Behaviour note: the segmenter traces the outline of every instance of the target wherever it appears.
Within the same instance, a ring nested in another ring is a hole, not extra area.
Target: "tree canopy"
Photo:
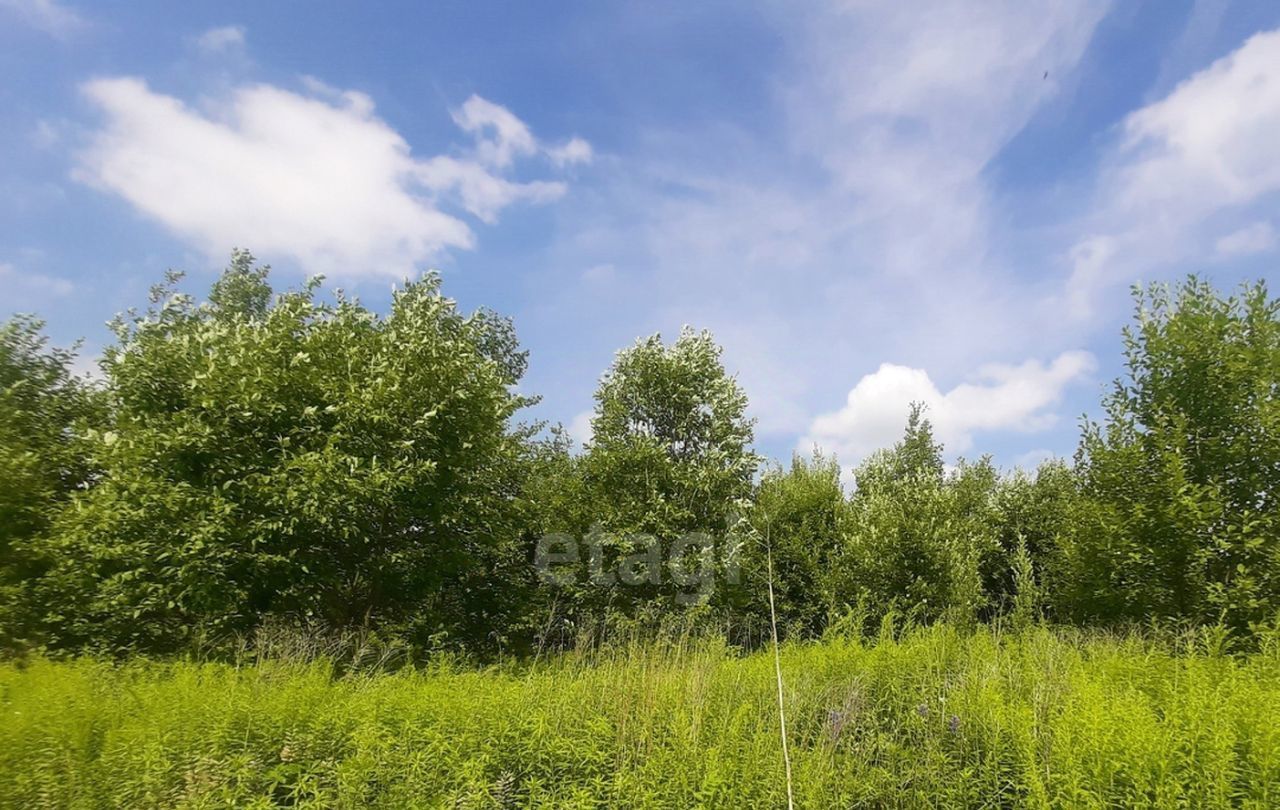
[[[319,633],[360,629],[423,650],[508,651],[571,641],[584,628],[686,621],[746,643],[765,637],[770,572],[782,632],[807,637],[843,628],[866,632],[887,621],[1053,620],[1112,626],[1138,622],[1220,623],[1234,640],[1252,639],[1280,613],[1280,307],[1260,283],[1223,296],[1202,280],[1135,290],[1135,322],[1123,333],[1126,371],[1105,396],[1099,420],[1085,420],[1075,463],[1052,459],[1033,473],[1002,473],[989,458],[947,460],[922,405],[909,408],[901,441],[860,461],[850,480],[836,458],[820,453],[761,470],[747,399],[710,334],[685,328],[671,344],[654,334],[619,352],[596,389],[591,439],[578,452],[562,429],[518,421],[533,399],[518,390],[528,362],[510,321],[486,310],[462,313],[433,273],[401,287],[383,315],[317,280],[277,294],[250,254],[238,251],[202,301],[181,292],[177,273],[154,288],[149,308],[118,317],[98,382],[73,374],[74,352],[51,348],[37,319],[21,316],[0,327],[0,647],[162,653],[233,643],[272,623],[300,625]],[[550,538],[577,567],[564,577],[541,576]]]
[[[362,624],[399,627],[418,636],[467,633],[499,602],[477,598],[495,558],[511,551],[519,536],[513,459],[522,451],[511,419],[528,400],[512,391],[525,365],[509,322],[484,311],[466,316],[440,294],[438,277],[429,276],[397,291],[385,318],[338,293],[331,304],[318,300],[319,282],[274,296],[266,272],[241,251],[202,304],[174,291],[175,278],[154,291],[152,309],[116,322],[117,341],[102,362],[112,400],[111,417],[89,436],[101,480],[61,512],[49,544],[43,621],[55,643],[172,649],[195,635],[242,632],[275,615],[338,627]]]

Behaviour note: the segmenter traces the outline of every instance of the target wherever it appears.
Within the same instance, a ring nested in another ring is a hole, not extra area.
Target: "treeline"
[[[1102,422],[1085,421],[1074,462],[1047,461],[1034,474],[998,472],[988,457],[947,468],[924,410],[912,408],[902,440],[861,463],[846,494],[837,461],[818,452],[777,467],[755,455],[746,395],[725,371],[711,335],[687,330],[669,345],[654,335],[620,352],[598,386],[591,441],[577,449],[563,431],[520,419],[532,399],[518,388],[527,363],[509,321],[488,311],[461,313],[432,275],[402,288],[383,317],[337,292],[322,298],[318,282],[276,296],[253,257],[239,251],[202,303],[176,291],[177,275],[154,288],[149,309],[117,318],[98,382],[72,374],[73,354],[48,347],[39,321],[21,316],[0,327],[0,647],[15,650],[169,653],[239,644],[265,626],[299,626],[316,633],[356,631],[421,651],[528,652],[620,627],[694,626],[750,645],[769,628],[771,583],[780,632],[801,637],[874,627],[890,615],[919,622],[1050,621],[1109,626],[1156,621],[1220,625],[1242,642],[1277,620],[1280,596],[1280,305],[1260,282],[1225,296],[1198,279],[1135,291],[1135,319],[1123,334],[1127,372],[1104,397]]]

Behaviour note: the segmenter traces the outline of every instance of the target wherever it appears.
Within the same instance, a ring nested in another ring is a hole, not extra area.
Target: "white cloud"
[[[1033,432],[1050,428],[1058,417],[1048,409],[1059,401],[1066,386],[1082,379],[1095,368],[1094,358],[1085,351],[1065,352],[1048,365],[1032,360],[1017,366],[994,364],[979,369],[975,382],[959,384],[947,392],[941,392],[925,370],[887,363],[862,378],[850,391],[842,409],[816,417],[798,447],[804,452],[816,445],[836,453],[844,465],[856,463],[874,450],[887,447],[901,437],[911,402],[924,403],[937,437],[951,454],[963,453],[972,447],[974,433],[981,431]]]
[[[1094,235],[1079,241],[1069,250],[1069,258],[1072,268],[1072,273],[1067,290],[1067,301],[1069,312],[1078,317],[1087,316],[1092,306],[1093,292],[1106,282],[1108,273],[1112,270],[1111,263],[1117,252],[1118,239],[1108,235]]]
[[[1276,234],[1270,223],[1265,221],[1259,221],[1241,228],[1218,239],[1214,246],[1218,257],[1234,257],[1251,255],[1268,252],[1276,246]]]
[[[540,143],[532,134],[526,124],[506,109],[473,94],[462,106],[453,112],[453,120],[462,129],[476,137],[475,159],[482,165],[505,169],[518,157],[544,153],[556,167],[591,162],[593,154],[590,144],[582,138],[574,137],[559,146],[551,146]]]
[[[75,11],[53,0],[0,0],[0,9],[8,9],[30,25],[58,38],[64,38],[83,30],[87,25],[87,21]]]
[[[482,163],[498,167],[508,167],[516,156],[535,154],[537,150],[537,143],[527,126],[509,111],[473,94],[462,106],[453,112],[453,120],[463,130],[476,136],[477,142],[476,154]]]
[[[1016,0],[980,4],[942,0],[923,4],[852,3],[787,5],[775,21],[790,52],[777,82],[781,112],[764,138],[744,131],[677,132],[658,145],[650,188],[628,199],[641,201],[616,227],[620,235],[645,222],[637,255],[651,257],[663,307],[638,332],[694,322],[714,330],[752,396],[761,436],[797,433],[809,423],[815,402],[830,401],[840,380],[891,353],[918,367],[967,368],[1018,340],[1035,353],[1056,352],[1076,341],[1055,329],[1061,323],[1035,308],[1044,293],[1003,255],[1005,219],[987,167],[1039,111],[1059,95],[1108,7],[1104,2],[1030,4]]]
[[[575,137],[560,146],[548,148],[547,153],[553,164],[560,166],[572,165],[579,163],[589,163],[593,158],[593,151],[591,145],[582,138]]]
[[[1254,35],[1236,51],[1177,86],[1168,97],[1130,114],[1124,123],[1125,139],[1123,147],[1132,160],[1120,169],[1122,204],[1134,209],[1155,204],[1175,207],[1194,215],[1224,205],[1246,202],[1280,186],[1280,140],[1275,136],[1280,130],[1280,30]]]
[[[216,54],[240,49],[245,46],[245,30],[243,26],[231,25],[208,29],[196,39],[196,46],[206,54]]]
[[[1018,455],[1013,462],[1013,467],[1028,472],[1033,472],[1046,462],[1057,459],[1061,459],[1060,455],[1051,450],[1044,448],[1037,448]]]
[[[563,183],[542,181],[516,183],[497,176],[483,166],[467,160],[461,160],[446,156],[439,156],[418,164],[415,175],[425,187],[441,192],[448,191],[456,193],[465,209],[486,223],[493,224],[502,209],[518,201],[543,202],[554,200],[565,193],[566,187]]]
[[[989,166],[1034,117],[1061,100],[1108,4],[1100,1],[1028,3],[1012,0],[975,4],[953,0],[904,4],[844,2],[765,5],[771,34],[780,45],[759,110],[725,121],[716,102],[663,131],[647,121],[635,137],[643,151],[624,162],[601,161],[611,181],[604,192],[582,196],[572,214],[576,230],[558,244],[558,265],[588,267],[626,255],[606,300],[582,306],[585,285],[547,285],[541,327],[548,334],[589,331],[617,345],[633,336],[693,324],[711,329],[725,347],[725,361],[749,394],[759,442],[769,452],[786,452],[820,412],[838,404],[862,372],[888,358],[950,378],[1017,345],[1019,356],[1051,356],[1083,342],[1064,317],[1042,309],[1044,282],[1008,256],[1008,217]],[[590,378],[596,358],[584,351],[575,369],[565,360],[540,385],[551,405],[571,414],[581,393],[569,377]],[[905,413],[893,415],[890,438],[900,433]]]
[[[1081,240],[1082,245],[1102,238],[1112,247],[1102,262],[1093,251],[1072,252],[1073,271],[1066,295],[1086,306],[1108,285],[1123,283],[1149,269],[1205,257],[1204,244],[1211,243],[1219,255],[1267,249],[1269,225],[1254,226],[1215,242],[1203,238],[1203,229],[1212,217],[1222,212],[1246,212],[1280,189],[1280,38],[1280,30],[1255,34],[1235,51],[1177,85],[1167,96],[1128,115],[1122,126],[1123,137],[1110,160],[1110,166],[1100,185],[1101,208],[1093,234]]]
[[[347,276],[375,273],[404,276],[447,248],[471,248],[475,238],[469,225],[444,209],[458,205],[486,222],[494,222],[502,209],[518,201],[545,202],[565,193],[561,182],[516,182],[498,174],[536,143],[521,121],[502,107],[474,96],[454,115],[460,126],[478,136],[474,156],[415,158],[404,138],[374,114],[372,100],[362,93],[336,91],[312,80],[306,96],[264,84],[243,87],[203,112],[175,98],[154,92],[138,78],[107,78],[86,82],[82,91],[107,117],[81,156],[77,178],[124,198],[140,211],[215,257],[235,246],[248,246],[265,257],[280,255],[295,259],[309,271]]]
[[[1077,63],[1108,5],[1104,2],[1025,3],[1020,0],[974,4],[960,0],[943,0],[924,4],[845,3],[813,16],[809,24],[813,43],[807,58],[812,78],[790,93],[793,120],[798,142],[830,170],[838,187],[853,196],[853,220],[863,225],[884,269],[909,275],[935,271],[945,262],[960,272],[987,253],[991,203],[983,170],[1044,103],[1059,93],[1059,78]]]
[[[101,363],[102,357],[100,352],[90,353],[88,347],[82,345],[70,364],[70,371],[73,376],[84,378],[97,382],[105,382],[105,376],[102,371]]]

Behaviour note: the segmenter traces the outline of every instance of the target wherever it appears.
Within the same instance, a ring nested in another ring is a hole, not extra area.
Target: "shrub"
[[[810,459],[795,455],[789,468],[776,467],[765,471],[746,517],[750,532],[737,538],[740,546],[740,585],[727,593],[732,602],[741,634],[747,638],[768,639],[770,615],[767,593],[768,554],[771,550],[777,618],[780,633],[794,637],[812,637],[824,631],[831,613],[845,609],[837,594],[831,591],[830,569],[836,559],[847,521],[847,507],[836,460],[816,451]]]

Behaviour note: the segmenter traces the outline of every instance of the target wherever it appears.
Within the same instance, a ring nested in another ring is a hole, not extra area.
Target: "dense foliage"
[[[273,660],[253,667],[189,662],[108,664],[90,660],[0,665],[0,807],[599,808],[786,807],[785,771],[779,748],[773,657],[766,654],[738,656],[714,644],[688,647],[649,645],[555,658],[528,669],[434,667],[391,674],[337,673],[330,664]],[[851,636],[781,648],[796,808],[1150,807],[1271,808],[1280,803],[1280,658],[1274,645],[1252,656],[1222,656],[1205,638],[1174,645],[1096,632],[961,633],[947,624],[867,642]]]
[[[508,322],[484,313],[463,317],[430,277],[398,291],[385,319],[340,295],[332,305],[317,301],[315,283],[272,300],[263,272],[240,253],[203,305],[160,287],[149,312],[117,323],[118,342],[102,360],[112,410],[101,428],[87,432],[100,479],[60,510],[43,545],[48,569],[35,589],[39,620],[52,646],[172,650],[201,635],[213,638],[246,631],[275,616],[340,628],[357,624],[393,628],[418,639],[447,634],[484,637],[493,626],[505,626],[506,586],[490,579],[513,555],[520,560],[517,461],[523,447],[508,422],[525,400],[511,392],[524,366]]]
[[[72,352],[49,348],[40,322],[20,316],[0,328],[0,647],[18,645],[34,634],[23,606],[30,600],[26,592],[45,570],[43,545],[51,521],[75,491],[91,483],[95,473],[83,435],[102,417],[102,396],[71,373]]]
[[[1280,301],[1270,298],[1263,284],[1246,287],[1236,296],[1218,297],[1207,283],[1192,278],[1175,291],[1157,286],[1137,294],[1136,323],[1125,330],[1124,341],[1128,373],[1105,399],[1105,424],[1086,423],[1078,468],[1090,509],[1068,537],[1069,581],[1076,589],[1070,607],[1078,619],[1185,617],[1200,621],[1223,621],[1240,632],[1272,618],[1280,607]]]
[[[1137,291],[1136,321],[1125,333],[1126,374],[1104,398],[1102,422],[1086,422],[1075,463],[1049,462],[1033,473],[1002,474],[987,457],[948,466],[923,408],[912,408],[901,442],[862,461],[847,492],[837,460],[820,454],[760,470],[745,394],[725,368],[711,335],[686,329],[669,345],[655,334],[620,352],[599,383],[590,441],[575,448],[562,431],[516,422],[529,399],[516,388],[527,364],[509,321],[487,312],[461,314],[432,275],[402,288],[384,316],[315,283],[278,295],[248,254],[238,253],[203,303],[176,292],[176,277],[156,289],[150,309],[120,318],[97,383],[74,377],[72,354],[47,347],[37,321],[18,318],[0,332],[0,644],[12,649],[166,653],[195,648],[227,650],[267,625],[300,625],[320,634],[354,629],[420,651],[449,648],[480,654],[572,644],[601,629],[674,624],[719,632],[747,646],[768,635],[770,581],[781,634],[804,638],[851,628],[866,633],[897,617],[971,627],[983,621],[1221,625],[1231,645],[1250,646],[1280,610],[1280,307],[1260,283],[1225,298],[1201,280]]]
[[[846,535],[848,514],[837,461],[816,451],[810,459],[795,455],[789,469],[773,467],[764,471],[741,529],[747,530],[734,546],[741,556],[741,582],[729,593],[731,608],[738,617],[739,634],[747,639],[768,637],[771,619],[767,587],[760,587],[762,574],[766,580],[772,575],[776,617],[782,634],[803,637],[821,633],[844,593],[833,576],[842,545],[831,541]]]
[[[759,459],[752,451],[753,423],[746,415],[747,397],[720,362],[721,350],[708,333],[685,329],[669,347],[655,334],[618,353],[596,392],[591,437],[580,457],[562,462],[549,505],[549,530],[597,543],[599,558],[592,575],[558,585],[569,596],[560,614],[578,623],[591,618],[655,619],[688,606],[708,604],[715,574],[708,568],[706,582],[695,581],[694,571],[723,563],[713,541],[723,536],[748,498]],[[669,563],[673,553],[681,556],[690,576],[677,576]]]

